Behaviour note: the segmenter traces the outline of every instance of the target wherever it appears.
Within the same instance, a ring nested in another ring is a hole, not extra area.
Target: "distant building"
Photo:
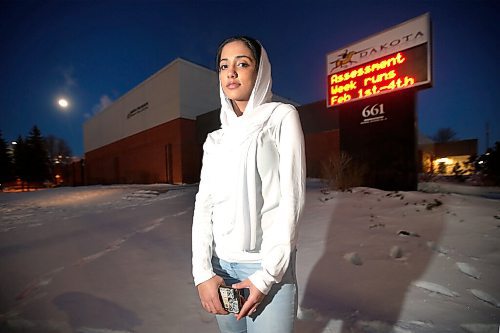
[[[85,156],[84,171],[86,184],[136,183],[192,183],[198,181],[201,166],[202,146],[207,133],[220,127],[219,116],[220,102],[217,72],[182,59],[178,58],[128,92],[104,110],[98,113],[83,124]],[[277,95],[273,100],[296,104]]]
[[[470,171],[466,169],[466,165],[470,158],[477,155],[478,140],[476,139],[459,140],[441,143],[434,142],[424,136],[420,136],[419,140],[420,172],[447,175],[453,175],[453,169],[457,164],[465,173],[463,174],[470,174]]]
[[[196,116],[219,107],[219,99],[216,73],[206,68],[178,58],[128,92],[103,111],[90,118],[84,125],[85,174],[87,184],[132,183],[189,183],[197,180],[200,166],[199,149],[196,139]]]

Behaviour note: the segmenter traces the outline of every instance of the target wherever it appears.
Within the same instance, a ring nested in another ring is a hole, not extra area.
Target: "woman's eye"
[[[222,70],[227,69],[228,66],[225,64],[221,65],[220,64],[219,70]]]
[[[239,63],[238,66],[241,67],[247,67],[250,65],[246,63]]]

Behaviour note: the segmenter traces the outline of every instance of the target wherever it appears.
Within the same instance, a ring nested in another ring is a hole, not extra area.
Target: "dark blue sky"
[[[267,49],[273,66],[273,89],[275,93],[303,104],[325,99],[325,54],[429,11],[433,27],[434,87],[419,92],[417,111],[420,131],[431,136],[440,128],[451,127],[460,139],[478,138],[480,153],[486,149],[485,126],[489,121],[491,146],[500,139],[499,62],[500,10],[499,1],[403,1],[281,1],[268,4],[264,1],[177,1],[0,1],[0,128],[6,140],[13,140],[19,135],[26,136],[33,125],[38,125],[44,135],[50,134],[66,139],[76,156],[83,155],[82,123],[103,106],[122,95],[176,58],[181,57],[213,69],[217,44],[230,35],[245,34],[259,39]],[[57,97],[63,95],[70,99],[71,107],[63,112],[56,105]]]

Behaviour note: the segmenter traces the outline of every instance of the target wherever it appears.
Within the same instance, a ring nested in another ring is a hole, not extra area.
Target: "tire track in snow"
[[[146,225],[131,232],[120,238],[116,239],[111,242],[102,250],[78,259],[69,265],[59,267],[43,274],[34,280],[27,284],[25,288],[15,297],[17,303],[10,309],[6,312],[0,315],[0,320],[12,317],[19,314],[20,310],[25,306],[35,300],[45,296],[47,294],[40,291],[52,282],[56,275],[62,272],[69,267],[80,267],[90,263],[104,256],[121,248],[122,245],[129,239],[138,234],[144,234],[154,230],[160,226],[166,221],[168,217],[162,217],[155,219]],[[177,217],[185,214],[189,212],[189,210],[184,210],[171,215],[169,217]]]
[[[127,240],[140,233],[146,233],[152,231],[158,227],[164,222],[165,218],[159,218],[154,220],[150,223],[144,227],[136,230],[128,234],[121,238],[115,240],[109,243],[103,250],[87,256],[81,258],[76,261],[72,266],[80,266],[94,261],[108,253],[118,250]]]

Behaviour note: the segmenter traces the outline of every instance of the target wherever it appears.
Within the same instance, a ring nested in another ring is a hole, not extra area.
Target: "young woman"
[[[195,206],[192,231],[193,274],[202,305],[205,310],[216,315],[221,332],[255,332],[292,333],[297,309],[297,292],[295,272],[295,262],[296,228],[304,205],[305,187],[305,156],[303,135],[297,110],[291,105],[271,101],[271,68],[266,52],[259,42],[249,37],[233,37],[224,41],[218,49],[217,64],[219,74],[221,107],[220,119],[222,125],[220,129],[209,134],[204,145],[203,164]],[[219,301],[218,288],[222,284],[244,291],[245,301],[238,315],[228,314]]]

